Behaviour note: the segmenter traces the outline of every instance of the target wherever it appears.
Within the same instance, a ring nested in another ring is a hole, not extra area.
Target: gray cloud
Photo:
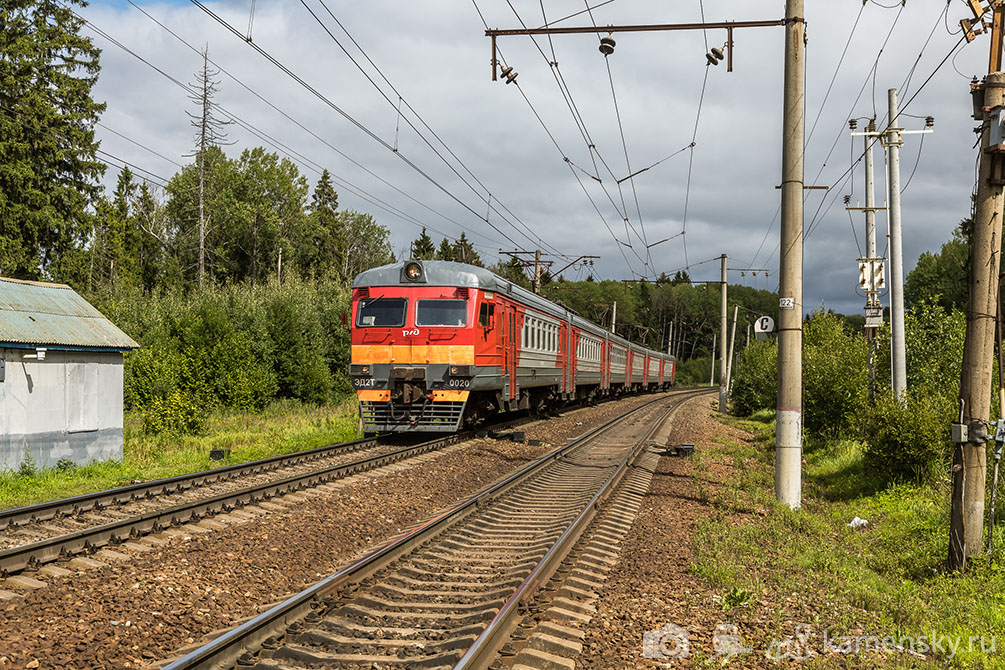
[[[489,80],[489,42],[474,7],[466,3],[367,1],[328,4],[400,92],[494,196],[549,244],[568,254],[601,254],[595,269],[600,277],[626,278],[632,275],[616,244],[562,157],[591,172],[592,157],[545,60],[528,38],[501,38],[502,53],[520,74],[517,80],[561,148],[556,148],[515,87]],[[775,289],[778,222],[765,237],[778,207],[781,127],[782,30],[768,28],[735,32],[735,70],[709,69],[694,152],[687,215],[687,256],[680,236],[652,249],[653,269],[670,272],[690,262],[694,278],[715,278],[717,266],[698,262],[725,253],[742,265],[769,267],[773,276],[741,279],[760,288]],[[531,243],[492,212],[488,218],[513,240],[504,239],[479,219],[488,207],[401,121],[398,149],[478,214],[473,214],[298,85],[190,3],[142,3],[143,8],[196,46],[209,45],[211,58],[320,136],[422,203],[417,204],[331,151],[223,75],[217,102],[284,144],[446,235],[459,236],[463,225],[484,252]],[[901,99],[908,101],[959,38],[943,27],[944,3],[913,1],[904,8],[872,77],[878,52],[900,10],[848,2],[808,2],[807,135],[815,120],[856,17],[862,16],[806,152],[806,183],[833,185],[861,150],[861,138],[848,138],[847,118],[885,114],[887,88],[901,87],[931,31],[932,37]],[[922,250],[937,249],[968,211],[975,156],[968,78],[986,66],[987,40],[984,36],[940,69],[905,112],[936,117],[936,133],[926,136],[917,171],[904,196],[905,257],[909,270]],[[700,32],[617,34],[617,51],[609,58],[633,170],[645,167],[690,144],[704,76],[705,36]],[[384,100],[299,3],[258,3],[252,38],[385,141],[395,143],[397,96],[382,83],[393,104]],[[104,52],[97,96],[109,102],[103,123],[181,163],[192,148],[185,92],[122,50],[96,37]],[[863,300],[855,294],[857,246],[864,229],[861,213],[849,220],[839,196],[863,199],[862,167],[834,194],[807,193],[806,226],[815,225],[805,247],[805,304],[859,312]],[[555,58],[595,145],[617,179],[628,175],[604,61],[592,35],[554,37]],[[83,16],[179,80],[192,82],[201,59],[128,4],[97,2],[80,11]],[[634,181],[649,242],[679,234],[683,221],[690,152],[686,151],[639,175]],[[699,1],[613,3],[593,12],[598,24],[700,21]],[[706,2],[707,20],[781,18],[785,3]],[[174,166],[110,133],[100,131],[104,149],[168,178]],[[391,229],[396,248],[405,248],[418,228],[340,188],[341,204],[370,212]],[[615,235],[645,253],[595,179],[579,175]],[[208,5],[242,31],[248,26],[249,2],[223,1]],[[505,2],[478,0],[491,28],[519,25]],[[908,136],[901,156],[905,183],[916,163],[920,136]],[[236,126],[230,126],[231,152],[267,142]],[[542,23],[538,2],[513,2],[528,26]],[[551,19],[581,10],[581,2],[546,2]],[[630,221],[641,235],[630,183],[622,184]],[[622,197],[602,164],[599,174],[619,209]],[[877,147],[878,199],[884,201],[883,156]],[[352,47],[314,0],[307,0],[343,42]],[[949,29],[965,16],[963,6],[949,6]],[[708,32],[708,45],[722,45],[725,31]],[[644,271],[634,253],[624,250],[634,271]],[[904,116],[904,127],[921,128],[924,120]],[[298,160],[308,179],[316,180],[316,171]],[[566,23],[585,26],[585,14]],[[886,219],[880,215],[881,249]],[[551,60],[548,40],[539,44]]]

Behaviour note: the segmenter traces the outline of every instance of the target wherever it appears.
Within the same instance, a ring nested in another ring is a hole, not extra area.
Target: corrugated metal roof
[[[0,277],[0,344],[5,343],[104,348],[121,350],[139,348],[138,344],[117,327],[71,288],[67,285],[16,280]]]

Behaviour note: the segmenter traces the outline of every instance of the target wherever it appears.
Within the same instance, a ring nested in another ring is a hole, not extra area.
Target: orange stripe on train
[[[474,345],[352,345],[351,352],[352,362],[356,364],[379,364],[383,363],[402,364],[441,364],[474,365]]]
[[[385,402],[390,400],[391,390],[358,390],[357,392],[359,401],[364,402]]]
[[[469,395],[469,391],[453,390],[433,390],[433,402],[443,401],[463,402],[467,400]]]
[[[468,399],[469,391],[457,390],[433,390],[433,402],[464,402]],[[390,401],[391,390],[357,390],[359,402],[386,402]]]

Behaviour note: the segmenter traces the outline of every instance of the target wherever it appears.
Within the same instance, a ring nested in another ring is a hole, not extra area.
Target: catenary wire
[[[456,242],[457,238],[439,231],[436,227],[421,221],[333,173],[329,172],[334,181],[346,190],[400,219],[418,227],[425,227]],[[288,156],[296,159],[313,171],[320,174],[324,169],[321,165],[281,143],[216,103],[212,106],[237,125]],[[157,72],[187,93],[193,92],[190,87],[146,59],[98,27],[92,22],[78,16],[88,28]],[[457,223],[464,230],[498,244],[498,241]],[[257,96],[266,102],[261,96]]]
[[[515,82],[517,89],[534,116],[569,168],[574,177],[611,236],[624,260],[629,271],[635,276],[639,275],[623,250],[624,245],[613,231],[594,200],[580,178],[567,155],[564,151],[551,130],[547,125],[518,82]],[[484,26],[488,31],[488,24],[476,0],[472,0],[473,6]],[[501,62],[506,66],[506,60],[502,49],[497,47]]]
[[[368,168],[333,145],[317,133],[306,126],[252,88],[225,68],[206,56],[207,61],[240,86],[276,112],[331,150],[378,181],[421,207],[466,231],[489,240],[496,244],[500,242],[464,226],[458,221],[426,204]],[[130,4],[158,26],[195,53],[202,57],[204,53],[194,46],[131,0],[127,0]],[[365,200],[372,203],[371,198],[385,202],[364,189],[330,172],[336,180],[341,179],[352,188],[366,194]],[[399,217],[405,213],[390,205],[393,208]],[[420,223],[413,216],[409,223]],[[423,224],[431,230],[437,230],[432,226]]]
[[[487,194],[491,191],[454,152],[400,93],[323,0],[317,0],[324,10],[335,22],[398,98],[399,104],[404,103],[405,107],[414,114],[420,123],[461,167]],[[557,249],[543,240],[523,222],[518,220],[524,230],[519,228],[501,212],[492,207],[491,199],[481,194],[467,180],[439,151],[433,144],[411,121],[408,117],[399,117],[404,119],[409,126],[447,167],[478,197],[484,202],[516,231],[534,245],[539,244],[559,255],[564,255]],[[300,0],[302,4],[321,27],[357,68],[391,106],[395,108],[395,101],[383,91],[377,83],[335,36],[307,4],[306,0]]]
[[[364,124],[348,113],[294,72],[266,50],[253,42],[247,42],[241,34],[228,22],[210,9],[201,0],[189,0],[196,6],[222,26],[246,43],[260,55],[271,63],[321,101],[339,114],[362,132],[401,160],[413,170],[478,219],[484,222],[502,237],[515,246],[519,246],[516,242],[489,220],[483,216],[401,152],[396,150],[387,142]]]

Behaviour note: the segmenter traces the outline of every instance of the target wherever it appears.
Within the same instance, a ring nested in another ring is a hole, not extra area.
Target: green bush
[[[708,386],[711,372],[712,361],[709,356],[702,357],[684,360],[678,360],[676,373],[675,384],[679,386],[689,387],[698,386]],[[715,375],[718,379],[719,367],[716,363]]]
[[[949,423],[947,419],[945,400],[921,388],[908,392],[905,403],[898,402],[890,390],[879,394],[866,422],[866,443],[865,462],[867,467],[887,482],[901,481],[932,482],[942,473],[946,472],[949,455]]]
[[[195,408],[259,409],[275,398],[289,398],[311,403],[330,403],[351,390],[348,383],[349,335],[340,315],[349,310],[349,289],[332,280],[303,281],[293,275],[280,284],[272,282],[262,286],[236,285],[213,287],[189,293],[146,294],[139,292],[119,294],[99,306],[112,320],[141,344],[141,349],[125,354],[124,387],[125,407],[142,411],[145,430],[187,432],[199,429],[193,414]]]
[[[836,314],[818,310],[803,325],[803,420],[806,431],[813,435],[842,435],[857,427],[857,418],[867,401],[868,368],[867,350],[862,332],[846,333],[843,320]]]
[[[733,374],[732,403],[733,412],[741,416],[749,416],[760,410],[773,409],[776,403],[777,385],[777,344],[773,341],[753,341],[739,353],[735,364],[737,368]]]
[[[165,398],[156,398],[142,409],[143,427],[146,432],[153,433],[167,432],[180,433],[194,433],[199,431],[202,426],[202,417],[206,408],[201,407],[191,395],[179,390],[173,390]]]

